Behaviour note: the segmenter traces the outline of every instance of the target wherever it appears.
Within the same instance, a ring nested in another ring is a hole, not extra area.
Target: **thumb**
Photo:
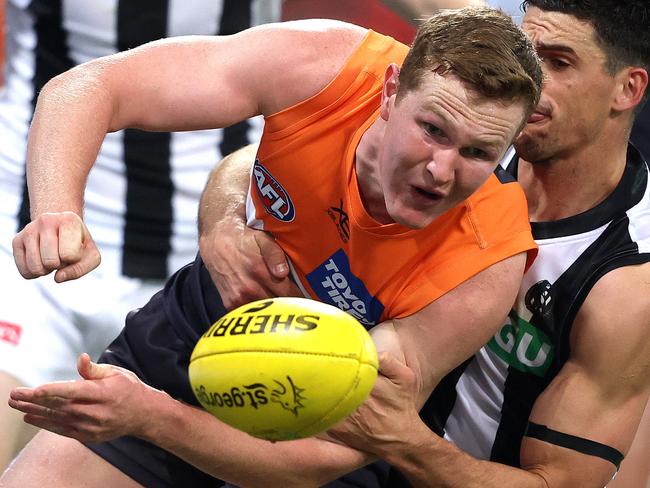
[[[287,260],[283,250],[276,242],[274,238],[265,232],[257,231],[254,236],[263,260],[272,276],[279,280],[285,279],[289,273],[289,268]]]
[[[61,267],[55,274],[55,281],[59,283],[80,278],[95,269],[101,263],[101,256],[97,247],[89,234],[80,259],[80,260],[70,264]]]
[[[77,368],[81,377],[87,380],[96,380],[111,376],[115,373],[110,365],[106,364],[99,364],[92,361],[87,353],[83,353],[78,357]]]
[[[393,382],[398,382],[401,377],[405,375],[405,371],[409,368],[404,364],[395,356],[386,351],[381,351],[378,356],[379,364],[378,372]]]

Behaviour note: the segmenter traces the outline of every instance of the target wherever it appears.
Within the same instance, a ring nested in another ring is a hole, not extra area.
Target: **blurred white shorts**
[[[103,264],[79,280],[58,284],[53,281],[53,274],[33,280],[24,280],[17,271],[10,251],[6,245],[0,245],[0,372],[10,373],[26,386],[35,386],[46,382],[77,378],[76,361],[79,354],[86,351],[95,359],[121,331],[127,313],[146,304],[151,296],[163,287],[164,282],[156,280],[141,280],[119,276],[113,271],[109,273],[102,270],[105,265],[108,271],[113,263],[106,263],[103,256]]]

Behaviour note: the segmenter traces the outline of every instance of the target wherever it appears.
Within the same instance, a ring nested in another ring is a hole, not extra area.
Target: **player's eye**
[[[444,131],[435,125],[431,123],[426,122],[424,123],[423,124],[424,130],[426,131],[428,135],[435,137],[445,136],[445,135]]]
[[[560,58],[554,57],[549,57],[545,58],[546,63],[551,66],[554,70],[561,70],[566,68],[570,66],[570,64],[564,60]]]
[[[473,147],[466,147],[461,149],[461,154],[467,157],[475,159],[489,160],[490,156],[487,152],[479,148]]]

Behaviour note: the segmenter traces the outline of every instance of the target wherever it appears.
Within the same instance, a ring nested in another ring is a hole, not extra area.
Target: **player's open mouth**
[[[428,191],[418,187],[413,187],[414,191],[417,195],[426,199],[432,202],[436,202],[440,201],[443,197],[442,193]]]

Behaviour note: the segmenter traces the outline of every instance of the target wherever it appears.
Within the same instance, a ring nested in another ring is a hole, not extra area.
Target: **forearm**
[[[405,444],[392,447],[390,451],[383,454],[384,459],[402,472],[414,487],[459,488],[549,488],[542,471],[518,469],[494,462],[479,460],[461,450],[449,442],[439,437],[422,424],[420,429],[416,432],[404,437]]]
[[[205,472],[218,478],[240,486],[271,486],[292,487],[319,486],[361,466],[370,459],[359,452],[341,445],[314,438],[273,443],[252,437],[219,421],[207,412],[181,403],[158,391],[157,398],[150,405],[156,410],[147,414],[148,419],[156,419],[155,424],[148,426],[141,437],[169,451]]]
[[[45,212],[57,212],[69,210],[81,215],[83,204],[83,192],[87,176],[93,164],[104,137],[109,128],[113,111],[112,102],[99,81],[99,74],[96,69],[78,68],[73,72],[67,73],[54,79],[47,84],[40,94],[28,139],[27,162],[27,179],[29,188],[31,212],[33,219]]]

